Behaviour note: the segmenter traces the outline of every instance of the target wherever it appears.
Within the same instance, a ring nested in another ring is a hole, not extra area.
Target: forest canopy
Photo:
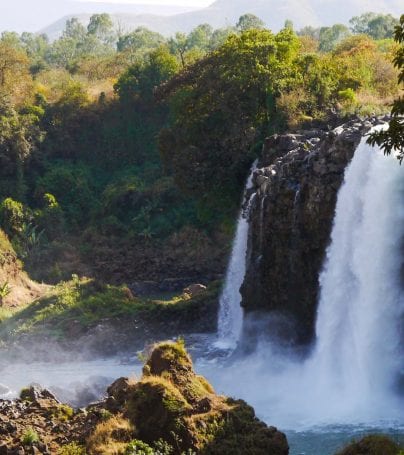
[[[52,42],[43,34],[3,32],[0,39],[0,220],[26,264],[47,263],[51,268],[57,251],[63,250],[65,244],[102,245],[111,238],[119,238],[123,242],[147,242],[154,245],[190,228],[206,234],[230,232],[246,175],[266,135],[318,123],[326,124],[333,116],[365,115],[389,112],[389,104],[399,95],[397,80],[400,68],[391,62],[401,47],[393,38],[399,20],[389,15],[368,13],[350,20],[350,27],[340,24],[318,28],[308,27],[295,31],[290,20],[279,33],[272,33],[259,18],[247,13],[233,26],[216,30],[203,23],[187,34],[179,33],[167,38],[142,26],[127,33],[117,29],[108,14],[94,14],[86,25],[74,18],[68,20],[61,36]]]

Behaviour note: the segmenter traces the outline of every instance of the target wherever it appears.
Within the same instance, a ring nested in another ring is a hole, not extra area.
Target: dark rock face
[[[254,180],[256,194],[250,212],[250,234],[246,277],[241,290],[243,298],[242,304],[246,311],[245,331],[253,333],[257,330],[250,321],[255,318],[250,313],[260,312],[260,322],[265,321],[262,315],[271,313],[278,321],[272,325],[276,328],[275,336],[293,344],[306,344],[313,340],[319,286],[318,281],[331,233],[338,191],[343,181],[344,172],[362,138],[374,124],[382,123],[384,119],[374,118],[366,121],[354,120],[329,132],[319,130],[305,131],[297,135],[273,136],[267,140],[263,150],[262,168],[255,171]],[[271,317],[265,330],[271,331]],[[279,325],[279,320],[288,321]]]

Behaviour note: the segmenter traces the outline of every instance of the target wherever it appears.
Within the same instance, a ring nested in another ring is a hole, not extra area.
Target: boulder
[[[201,284],[191,284],[191,285],[184,289],[183,292],[191,297],[192,297],[203,294],[207,289],[207,287]]]

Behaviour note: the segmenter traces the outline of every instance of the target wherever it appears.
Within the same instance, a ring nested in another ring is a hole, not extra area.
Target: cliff
[[[298,134],[276,135],[267,139],[263,151],[263,157],[253,178],[255,195],[250,212],[250,233],[246,276],[241,290],[243,298],[242,304],[246,312],[245,333],[253,334],[257,331],[253,321],[265,324],[264,331],[291,344],[306,344],[313,340],[319,286],[318,282],[331,232],[338,192],[343,181],[345,170],[362,138],[374,124],[383,122],[378,117],[368,120],[353,120],[329,132],[319,130],[303,131]],[[259,312],[259,318],[252,316]]]

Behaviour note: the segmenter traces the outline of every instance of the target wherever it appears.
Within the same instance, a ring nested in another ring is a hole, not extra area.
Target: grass
[[[87,455],[85,450],[86,449],[74,442],[60,448],[58,452],[58,455]]]
[[[0,307],[0,323],[1,323],[6,320],[12,317],[13,313],[10,309],[6,308],[4,308]]]
[[[0,230],[0,254],[2,253],[13,252],[13,248],[7,236],[4,232],[5,231]]]
[[[219,282],[212,283],[205,294],[191,298],[184,294],[174,296],[169,295],[167,299],[152,300],[136,298],[131,295],[126,286],[119,286],[103,285],[88,279],[80,279],[75,276],[68,282],[63,282],[56,286],[45,296],[13,314],[3,310],[0,314],[0,321],[4,321],[0,328],[0,339],[9,339],[25,334],[45,332],[53,338],[62,339],[69,335],[72,326],[79,328],[80,333],[98,325],[100,321],[124,322],[141,320],[147,322],[183,319],[186,321],[195,319],[205,312],[210,310],[217,301],[221,286]]]
[[[120,414],[112,417],[106,421],[100,422],[87,440],[87,445],[89,453],[108,455],[116,455],[124,453],[129,441],[133,439],[134,429],[128,420],[124,419]],[[124,439],[128,441],[123,442]]]
[[[63,404],[62,404],[50,410],[53,417],[62,422],[66,422],[73,418],[74,414],[74,410],[70,406]]]

